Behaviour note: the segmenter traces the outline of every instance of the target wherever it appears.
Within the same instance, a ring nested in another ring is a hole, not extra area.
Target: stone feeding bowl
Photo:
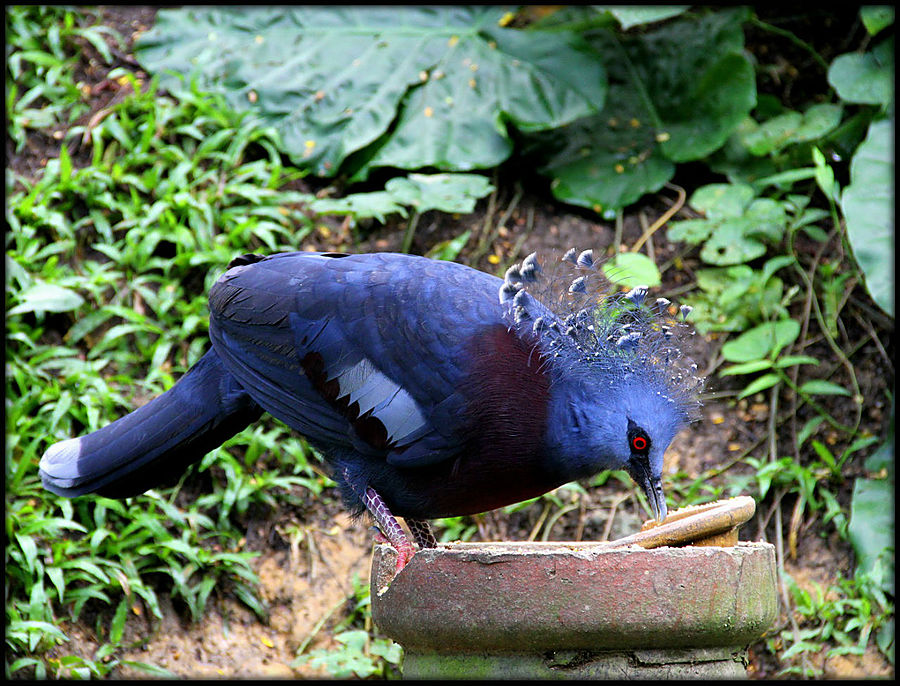
[[[399,574],[395,574],[396,552],[388,545],[376,545],[371,578],[373,619],[381,631],[405,647],[404,672],[405,678],[730,678],[746,676],[745,646],[762,636],[777,616],[774,546],[737,540],[737,528],[754,514],[756,504],[750,497],[741,497],[672,512],[662,524],[648,523],[637,533],[613,542],[542,542],[453,543],[419,551]]]

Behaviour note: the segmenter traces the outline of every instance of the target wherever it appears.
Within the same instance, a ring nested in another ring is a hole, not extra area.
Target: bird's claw
[[[391,546],[397,553],[397,560],[396,564],[395,575],[401,571],[409,562],[416,552],[416,548],[408,541],[404,541],[397,543],[392,542],[388,537],[384,535],[379,528],[373,526],[374,534],[374,540],[376,544],[386,544]]]
[[[395,548],[397,552],[397,559],[395,571],[395,576],[406,566],[413,557],[416,551],[411,545],[409,546],[403,546],[399,549]]]

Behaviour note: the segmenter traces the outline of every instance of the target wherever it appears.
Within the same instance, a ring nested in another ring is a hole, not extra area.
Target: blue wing
[[[383,457],[390,465],[421,466],[453,457],[463,445],[469,428],[460,386],[467,374],[468,344],[484,328],[504,323],[497,295],[501,280],[458,264],[389,253],[354,255],[296,252],[246,260],[223,275],[210,292],[210,333],[214,347],[225,365],[258,404],[320,446],[349,447],[363,454]]]

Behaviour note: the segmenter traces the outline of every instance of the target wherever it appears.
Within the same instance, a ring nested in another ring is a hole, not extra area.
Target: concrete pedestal
[[[646,549],[635,546],[611,548],[607,543],[458,543],[419,552],[394,579],[396,553],[389,545],[376,545],[372,573],[372,617],[381,630],[405,648],[404,678],[733,678],[745,676],[744,649],[769,628],[777,616],[774,548],[770,544],[741,542],[732,547],[694,546]]]

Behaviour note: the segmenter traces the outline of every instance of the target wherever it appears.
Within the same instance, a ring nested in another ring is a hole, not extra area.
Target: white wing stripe
[[[358,402],[360,415],[370,412],[384,424],[390,441],[397,443],[410,434],[425,426],[426,421],[419,406],[408,392],[378,370],[372,362],[366,358],[362,358],[355,364],[341,370],[331,377],[339,382],[339,398],[347,398],[350,404]]]

